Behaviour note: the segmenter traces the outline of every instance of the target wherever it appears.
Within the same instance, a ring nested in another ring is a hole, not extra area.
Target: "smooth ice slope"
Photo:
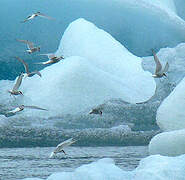
[[[159,154],[167,156],[175,156],[183,154],[185,154],[185,129],[181,130],[177,130],[168,132],[164,132],[157,135],[153,137],[151,141],[150,140],[149,149],[150,154]]]
[[[167,131],[181,129],[185,129],[185,98],[184,94],[185,90],[185,77],[172,92],[162,103],[158,109],[156,120],[157,118],[157,123],[162,130]]]
[[[130,98],[123,100],[133,103],[137,101],[144,101],[150,98],[154,93],[155,89],[155,85],[154,81],[151,76],[148,72],[144,72],[141,66],[141,59],[137,57],[132,54],[109,34],[102,30],[98,28],[93,24],[83,19],[78,19],[70,24],[63,36],[58,49],[57,54],[59,55],[63,54],[65,57],[77,55],[83,57],[87,58],[93,65],[112,75],[114,75],[122,79],[124,84],[128,87],[124,94]],[[136,91],[132,94],[132,90]],[[142,80],[140,79],[142,76]]]
[[[184,180],[185,174],[185,155],[183,155],[176,157],[167,157],[158,155],[154,155],[148,157],[141,160],[139,166],[133,171],[125,171],[116,166],[115,165],[113,160],[108,158],[102,159],[92,163],[85,165],[83,165],[72,172],[63,172],[55,173],[51,175],[46,179],[49,180],[59,180],[63,179],[68,180],[119,180],[149,180],[147,179],[154,180]]]
[[[152,155],[154,156],[150,156],[141,160],[139,165],[134,172],[135,176],[134,176],[133,180],[184,180],[185,176],[185,155],[183,155],[176,157],[168,157],[157,155]]]
[[[6,91],[13,86],[13,82],[9,81],[1,81],[2,86],[0,88],[3,95],[0,103],[7,105],[14,104],[36,105],[48,109],[48,112],[35,111],[31,110],[26,110],[20,113],[24,116],[35,116],[37,115],[46,117],[51,116],[55,116],[65,114],[71,114],[89,110],[93,107],[103,103],[107,100],[118,98],[131,103],[142,102],[147,100],[154,94],[156,86],[155,82],[149,72],[143,70],[141,66],[141,59],[132,54],[111,36],[104,31],[99,29],[93,24],[82,19],[80,19],[70,24],[65,33],[59,48],[57,52],[59,54],[63,53],[66,58],[60,62],[45,68],[41,72],[42,78],[35,76],[25,79],[20,88],[23,92],[25,96],[18,96],[15,101]],[[62,46],[66,49],[63,51]]]
[[[114,165],[114,161],[111,159],[105,158],[107,159],[102,159],[96,162],[91,163],[86,165],[83,165],[75,170],[74,172],[69,172],[55,173],[50,176],[49,176],[47,180],[59,180],[63,179],[68,180],[131,180],[131,173],[123,171],[118,167]]]

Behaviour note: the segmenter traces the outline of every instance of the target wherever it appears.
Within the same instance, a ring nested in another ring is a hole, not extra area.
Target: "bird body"
[[[49,61],[48,59],[48,61],[36,63],[37,64],[41,64],[45,65],[52,64],[56,63],[65,58],[63,56],[59,56],[59,57],[54,54],[50,53],[46,54],[41,54],[39,55],[44,55],[48,56]]]
[[[22,74],[18,76],[20,77],[18,77],[14,86],[12,90],[8,90],[8,92],[12,95],[21,95],[19,94],[23,95],[23,93],[22,92],[18,90],[22,82],[23,77],[24,77],[23,73],[20,73]]]
[[[16,39],[17,41],[27,44],[27,48],[29,48],[25,51],[28,52],[30,54],[35,52],[38,51],[40,52],[40,47],[35,47],[33,42],[31,42],[27,40]]]
[[[37,13],[33,13],[33,14],[28,16],[24,21],[21,22],[24,23],[35,18],[39,16],[40,17],[46,18],[51,20],[54,18],[44,15],[46,14],[39,13],[41,12],[35,12]]]
[[[62,153],[66,154],[64,150],[62,149],[65,147],[69,146],[77,141],[72,138],[71,138],[67,140],[57,145],[57,146],[53,152],[51,153],[50,158],[51,158],[57,153],[64,152]]]
[[[162,70],[162,66],[155,52],[154,51],[153,49],[152,51],[153,55],[155,63],[156,63],[156,67],[155,74],[151,76],[153,76],[155,78],[160,78],[164,76],[166,76],[166,72],[168,71],[169,67],[168,61],[166,64],[164,68]]]
[[[31,109],[42,110],[47,111],[47,109],[42,108],[35,106],[28,106],[22,105],[18,107],[16,107],[16,108],[12,110],[7,112],[5,115],[7,117],[9,117],[14,115],[19,112],[24,110],[26,108]]]

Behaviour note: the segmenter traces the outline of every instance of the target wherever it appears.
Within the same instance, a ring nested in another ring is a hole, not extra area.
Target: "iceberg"
[[[177,130],[168,132],[164,132],[157,135],[152,138],[149,144],[149,152],[151,155],[154,154],[159,154],[167,156],[175,156],[183,154],[185,154],[185,129],[181,129],[183,130]]]
[[[157,111],[157,115],[156,120],[157,118],[157,123],[162,130],[167,131],[182,129],[185,129],[185,110],[184,112],[185,104],[184,92],[185,90],[185,77],[170,94],[162,103],[158,109]]]
[[[153,155],[151,156],[150,156],[141,160],[138,167],[134,170],[134,180],[149,180],[147,179],[154,180],[173,180],[171,179],[178,180],[184,180],[185,174],[185,155],[183,155],[175,157],[169,157],[158,155]]]
[[[138,167],[135,170],[131,171],[125,171],[115,165],[114,160],[109,158],[104,158],[86,165],[83,165],[77,168],[72,172],[60,172],[54,173],[47,178],[47,180],[59,180],[63,179],[68,180],[123,180],[142,180],[146,179],[155,180],[162,180],[160,179],[170,180],[174,179],[175,180],[184,180],[185,174],[185,155],[183,155],[176,157],[168,157],[157,155],[152,155],[141,160]]]
[[[24,110],[19,115],[23,117],[33,117],[37,116],[46,118],[53,116],[57,116],[65,114],[72,114],[89,111],[93,107],[103,103],[108,100],[113,99],[122,99],[127,102],[134,103],[145,101],[149,99],[155,92],[156,85],[150,73],[142,69],[141,64],[142,60],[132,54],[110,35],[84,19],[79,19],[72,23],[71,23],[65,32],[58,50],[56,53],[57,55],[62,54],[66,57],[64,60],[45,68],[41,72],[42,78],[36,76],[24,79],[20,89],[23,92],[24,96],[20,96],[15,99],[9,96],[7,90],[13,86],[13,82],[9,81],[1,81],[2,86],[0,88],[3,95],[1,99],[1,104],[10,104],[15,106],[16,104],[35,105],[50,110],[47,112],[29,110]]]

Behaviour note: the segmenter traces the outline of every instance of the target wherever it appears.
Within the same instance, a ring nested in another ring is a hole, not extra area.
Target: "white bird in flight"
[[[160,78],[164,76],[166,76],[166,74],[164,74],[168,71],[169,67],[168,61],[166,64],[164,68],[162,70],[162,66],[155,52],[153,51],[155,50],[152,50],[153,56],[156,64],[156,68],[155,73],[154,75],[151,75],[155,78]]]
[[[54,20],[54,18],[48,16],[39,12],[35,12],[37,13],[32,13],[34,14],[30,15],[23,21],[21,22],[23,23],[28,21],[34,19],[34,18],[39,16],[40,17],[46,18],[50,20]]]
[[[22,105],[18,107],[16,107],[16,108],[12,110],[7,112],[5,115],[7,117],[9,117],[14,115],[19,112],[24,110],[26,108],[31,109],[42,110],[47,111],[47,109],[42,108],[35,106],[28,106]]]
[[[8,92],[12,95],[23,95],[22,91],[20,91],[18,90],[22,82],[22,80],[24,76],[24,75],[22,72],[18,77],[14,86],[12,90],[8,90]]]
[[[41,73],[38,71],[29,72],[28,66],[26,62],[25,64],[25,61],[22,59],[18,57],[15,58],[22,63],[25,69],[26,75],[27,77],[31,77],[36,74],[41,77]]]
[[[27,40],[16,39],[17,41],[27,44],[27,48],[29,48],[25,51],[28,52],[30,54],[34,52],[39,51],[40,53],[40,47],[35,47],[33,42],[31,42]]]
[[[35,63],[36,64],[44,64],[42,65],[52,64],[56,63],[65,58],[63,56],[59,56],[59,57],[54,54],[50,53],[46,54],[41,54],[39,55],[44,55],[48,56],[49,61],[48,59],[48,61]]]
[[[63,148],[69,146],[77,141],[72,138],[71,138],[67,140],[57,145],[57,146],[53,152],[51,153],[50,158],[51,158],[58,153],[63,152],[66,156],[65,150],[64,152]]]

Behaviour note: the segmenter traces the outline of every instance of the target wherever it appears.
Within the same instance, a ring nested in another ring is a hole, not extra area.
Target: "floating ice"
[[[55,173],[50,176],[49,176],[47,180],[59,180],[63,179],[68,180],[86,180],[88,179],[95,180],[142,180],[146,179],[155,180],[162,180],[160,179],[171,180],[173,179],[178,180],[184,180],[185,174],[185,155],[184,155],[177,157],[166,157],[158,155],[153,155],[155,156],[150,156],[141,160],[141,161],[138,167],[133,171],[124,171],[116,166],[115,165],[112,159],[107,159],[109,158],[99,160],[99,161],[91,163],[87,165],[83,165],[72,172],[67,172]]]
[[[113,160],[108,158],[104,158],[106,159],[102,159],[96,162],[91,163],[86,165],[83,165],[75,170],[74,172],[69,172],[55,173],[50,176],[49,176],[47,180],[59,180],[63,179],[68,180],[91,180],[131,180],[131,173],[123,171],[119,167],[115,166]]]
[[[133,103],[145,101],[149,99],[154,94],[156,85],[150,73],[142,70],[141,63],[141,59],[133,55],[111,36],[104,31],[99,29],[91,23],[81,19],[79,19],[71,24],[66,31],[63,38],[58,51],[57,50],[57,55],[64,52],[65,60],[45,68],[41,71],[42,77],[34,76],[31,78],[25,78],[20,88],[24,95],[25,96],[18,96],[15,101],[6,91],[13,86],[13,83],[8,81],[1,81],[2,86],[0,87],[3,97],[0,103],[8,104],[13,103],[29,105],[35,105],[50,110],[47,112],[43,112],[36,110],[23,110],[20,114],[24,116],[38,116],[42,117],[55,116],[65,114],[72,114],[86,111],[93,107],[103,103],[107,100],[112,99],[122,99],[125,101]],[[82,57],[72,56],[74,55],[79,55]],[[66,52],[72,52],[66,55]],[[61,48],[64,47],[65,51]]]
[[[185,176],[185,155],[183,155],[176,157],[168,157],[157,155],[152,155],[154,156],[150,156],[141,160],[139,165],[134,172],[135,175],[133,179],[136,180],[173,180],[184,180]]]
[[[184,94],[185,90],[185,78],[184,78],[173,91],[162,103],[158,109],[156,120],[157,118],[157,123],[162,130],[167,131],[181,129],[185,129],[185,113],[184,108],[185,110],[185,98]]]
[[[159,154],[169,156],[175,156],[183,154],[185,154],[185,129],[181,130],[177,130],[168,132],[164,132],[157,135],[153,137],[151,141],[150,140],[149,149],[150,154]]]

